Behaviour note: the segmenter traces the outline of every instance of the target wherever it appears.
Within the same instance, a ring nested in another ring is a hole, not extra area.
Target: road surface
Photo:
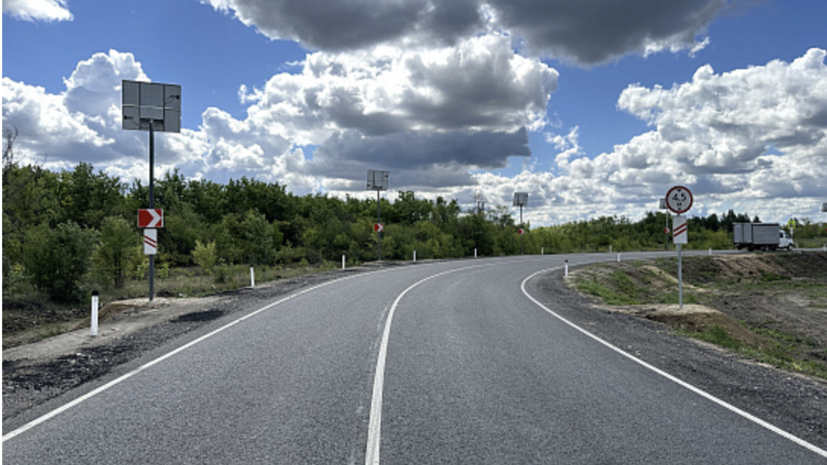
[[[63,404],[36,420],[3,433],[3,462],[10,464],[337,464],[547,463],[552,464],[827,464],[825,451],[687,385],[578,329],[542,303],[537,285],[568,258],[571,264],[614,258],[606,255],[536,256],[442,262],[377,271],[332,281],[216,322],[185,341],[168,346],[126,366],[56,403]]]

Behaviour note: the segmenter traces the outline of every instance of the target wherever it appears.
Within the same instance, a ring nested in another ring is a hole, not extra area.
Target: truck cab
[[[789,251],[790,250],[795,247],[794,241],[790,236],[785,230],[781,229],[779,232],[779,241],[778,248],[785,249]]]

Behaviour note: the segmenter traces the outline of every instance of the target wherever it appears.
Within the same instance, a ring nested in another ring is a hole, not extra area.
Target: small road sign
[[[374,232],[380,232],[384,231],[384,224],[380,223],[375,223],[374,226]]]
[[[673,218],[673,244],[688,244],[688,228],[685,215],[678,215]]]
[[[692,207],[693,201],[693,197],[688,188],[681,186],[675,186],[668,191],[666,195],[666,200],[667,208],[673,212],[679,215],[688,211]]]
[[[523,235],[525,234],[525,230],[521,228],[517,230],[519,235]]]
[[[148,228],[144,230],[144,255],[157,255],[157,229],[152,229]]]
[[[138,209],[138,228],[163,228],[163,209]]]

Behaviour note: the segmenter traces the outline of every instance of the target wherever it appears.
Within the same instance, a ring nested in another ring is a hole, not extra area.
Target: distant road
[[[539,271],[584,262],[615,259],[615,254],[596,255],[534,256],[440,262],[355,275],[252,308],[241,317],[218,321],[190,344],[160,359],[145,359],[103,381],[80,402],[19,430],[4,431],[3,463],[14,464],[338,464],[528,464],[825,464],[826,452],[742,414],[651,369],[567,323],[537,299],[538,284],[549,277]],[[659,255],[623,253],[624,259]]]

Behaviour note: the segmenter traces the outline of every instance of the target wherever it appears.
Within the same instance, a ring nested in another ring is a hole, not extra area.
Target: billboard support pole
[[[381,205],[380,190],[377,189],[377,199],[378,219],[378,223],[381,224]],[[381,230],[377,232],[378,236],[378,259],[381,263],[381,240],[382,232]]]
[[[154,126],[151,119],[149,122],[149,208],[154,210]],[[149,257],[149,300],[151,303],[154,299],[154,295],[155,255],[151,254]]]

